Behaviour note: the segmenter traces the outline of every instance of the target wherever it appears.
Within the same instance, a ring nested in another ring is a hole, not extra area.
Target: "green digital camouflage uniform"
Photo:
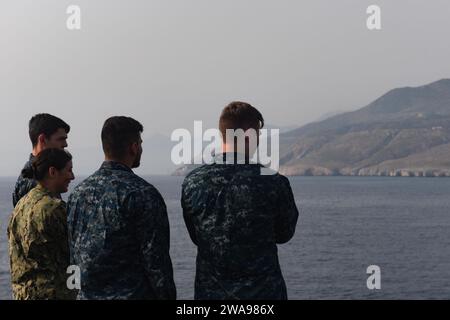
[[[18,300],[39,299],[70,299],[75,297],[75,292],[70,291],[66,285],[67,276],[66,271],[69,264],[69,257],[66,207],[64,202],[51,194],[39,184],[19,201],[11,216],[8,228],[9,249],[13,297]]]

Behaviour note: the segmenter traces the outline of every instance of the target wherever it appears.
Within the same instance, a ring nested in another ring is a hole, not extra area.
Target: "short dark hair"
[[[143,127],[142,124],[130,117],[116,116],[106,120],[103,126],[101,134],[102,144],[105,155],[115,159],[123,159],[126,155],[127,149],[131,144],[139,141],[140,135],[143,131]]]
[[[65,122],[61,119],[55,116],[45,113],[40,113],[32,117],[29,122],[29,136],[34,148],[37,144],[39,135],[44,134],[48,138],[49,138],[60,129],[64,129],[68,134],[70,131],[70,126]]]
[[[72,160],[72,157],[70,153],[64,150],[55,148],[49,148],[42,151],[33,159],[31,168],[25,169],[21,172],[23,176],[30,179],[34,179],[38,181],[42,181],[48,174],[49,168],[53,167],[59,170],[64,169],[68,162]]]
[[[262,114],[254,107],[246,102],[234,101],[224,108],[221,114],[219,122],[219,129],[225,142],[226,138],[226,130],[229,129],[237,130],[238,129],[242,129],[245,131],[251,128],[257,130],[261,129],[264,125],[264,120]]]

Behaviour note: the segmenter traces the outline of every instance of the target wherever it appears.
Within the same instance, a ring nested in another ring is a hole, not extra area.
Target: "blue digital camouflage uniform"
[[[159,192],[150,184],[133,173],[130,168],[117,162],[105,161],[99,170],[76,187],[68,202],[68,222],[71,263],[80,267],[81,275],[81,288],[77,299],[176,299],[176,291],[173,279],[172,263],[169,254],[169,226],[166,206]]]
[[[13,206],[14,208],[22,197],[23,197],[32,189],[37,185],[37,182],[33,179],[26,178],[23,176],[23,172],[27,170],[30,170],[32,166],[32,162],[35,157],[31,154],[30,155],[28,162],[27,162],[22,170],[22,172],[18,178],[16,183],[12,197],[13,201]]]
[[[76,293],[68,289],[66,283],[68,275],[66,271],[70,261],[68,243],[66,206],[63,201],[40,185],[39,184],[21,199],[15,208],[9,222],[8,231],[11,277],[13,295],[14,299],[22,300],[37,299],[75,299]]]
[[[286,287],[280,268],[277,251],[277,244],[285,243],[293,237],[298,217],[298,213],[288,179],[280,174],[268,175],[260,175],[262,166],[258,164],[222,164],[216,163],[199,167],[188,174],[183,183],[181,200],[184,219],[192,241],[197,245],[196,275],[195,284],[195,299],[229,300],[234,299],[287,299]],[[225,157],[230,154],[216,155],[216,160]]]

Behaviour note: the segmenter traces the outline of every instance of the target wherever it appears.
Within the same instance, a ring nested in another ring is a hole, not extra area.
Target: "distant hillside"
[[[350,175],[373,176],[450,176],[450,79],[444,79],[421,87],[409,87],[393,89],[363,108],[352,112],[340,113],[320,121],[311,123],[296,129],[280,134],[280,172],[287,175]],[[184,175],[197,166],[193,165],[178,168],[174,174]]]
[[[309,124],[280,136],[280,172],[289,175],[368,175],[411,176],[450,176],[450,79],[444,79],[424,86],[400,88],[392,90],[365,107],[356,111],[337,115],[323,121]]]

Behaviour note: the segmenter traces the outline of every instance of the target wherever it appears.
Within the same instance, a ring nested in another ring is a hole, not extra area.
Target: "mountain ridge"
[[[450,79],[442,79],[435,82],[417,87],[405,87],[392,89],[363,108],[335,116],[320,122],[308,124],[280,136],[280,172],[289,175],[351,175],[410,176],[450,176],[450,164],[445,161],[432,161],[425,156],[427,150],[450,143]],[[414,166],[411,166],[411,159],[415,159]],[[444,154],[450,158],[450,148],[449,152]],[[437,154],[443,158],[443,151]]]

